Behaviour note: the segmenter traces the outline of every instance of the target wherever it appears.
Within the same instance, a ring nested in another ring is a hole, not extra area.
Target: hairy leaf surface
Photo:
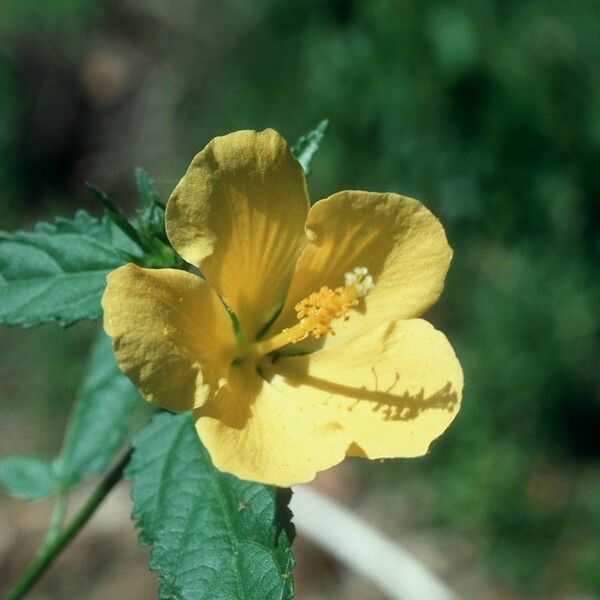
[[[80,210],[73,219],[58,218],[54,223],[38,223],[32,231],[0,232],[0,324],[31,326],[55,320],[65,326],[82,319],[92,319],[101,316],[100,299],[104,289],[108,272],[130,260],[133,255],[138,255],[139,249],[129,240],[107,219],[99,220]]]
[[[293,596],[291,538],[287,506],[275,488],[243,481],[215,469],[199,440],[190,413],[176,415],[161,413],[134,438],[134,453],[126,474],[133,479],[133,516],[140,528],[140,543],[153,545],[149,568],[160,571],[160,598],[181,600],[229,598],[234,599],[285,599]]]

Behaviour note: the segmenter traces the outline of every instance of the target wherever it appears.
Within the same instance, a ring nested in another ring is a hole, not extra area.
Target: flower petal
[[[300,255],[287,299],[283,311],[270,330],[275,333],[295,322],[294,305],[325,284],[333,289],[343,284],[345,273],[357,266],[367,267],[375,282],[375,286],[364,299],[364,308],[351,312],[350,322],[341,326],[336,333],[348,332],[355,336],[360,330],[367,330],[382,322],[419,316],[435,303],[441,293],[452,255],[442,226],[435,216],[417,200],[391,193],[374,193],[358,191],[343,191],[317,203],[310,210],[306,225],[309,242]]]
[[[317,472],[339,463],[345,456],[347,436],[336,423],[322,422],[314,417],[320,417],[307,410],[296,393],[291,399],[276,390],[260,377],[252,365],[232,366],[227,382],[211,400],[195,411],[196,425],[199,436],[210,454],[214,465],[219,469],[233,474],[240,478],[283,487],[287,487],[312,480]]]
[[[307,241],[303,229],[309,205],[305,179],[301,168],[281,136],[272,129],[261,132],[241,131],[213,139],[193,160],[187,172],[171,195],[166,212],[167,234],[173,246],[183,258],[200,269],[210,283],[237,315],[247,336],[252,339],[283,301],[298,253]]]
[[[172,411],[185,411],[202,404],[210,393],[218,388],[220,381],[226,374],[235,351],[235,343],[231,321],[218,297],[200,277],[178,270],[168,269],[154,270],[141,268],[130,264],[109,273],[107,287],[102,300],[104,311],[104,328],[112,339],[118,365],[140,390],[146,400]]]
[[[462,370],[452,348],[444,335],[423,319],[386,323],[346,344],[321,350],[310,355],[279,359],[264,372],[271,386],[312,413],[314,420],[338,424],[341,431],[347,434],[348,454],[374,458],[419,456],[425,454],[431,442],[445,430],[458,412],[463,384]]]

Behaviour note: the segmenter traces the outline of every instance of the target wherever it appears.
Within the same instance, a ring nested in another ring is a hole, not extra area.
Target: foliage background
[[[456,254],[443,298],[428,317],[449,336],[464,363],[467,385],[463,408],[455,424],[423,460],[369,464],[356,462],[326,477],[322,485],[342,499],[351,499],[365,515],[414,551],[464,595],[495,598],[600,596],[600,274],[600,5],[592,0],[458,1],[258,0],[126,0],[118,1],[65,0],[5,0],[0,17],[0,229],[27,227],[37,219],[72,214],[79,205],[100,213],[83,184],[90,180],[133,207],[133,168],[143,164],[166,197],[195,153],[213,136],[237,129],[275,127],[291,142],[326,116],[331,128],[315,160],[309,186],[314,199],[348,188],[401,192],[422,199],[443,221]],[[54,327],[0,330],[0,453],[56,451],[93,328],[85,323],[63,332]],[[333,597],[341,592],[344,575],[332,564],[301,547],[312,567],[299,573],[299,591],[309,595],[326,584]],[[13,545],[0,543],[0,570],[16,568]],[[17,514],[16,504],[1,499],[4,514]],[[12,518],[0,516],[0,529],[10,530]],[[143,566],[146,556],[141,551],[129,558]]]

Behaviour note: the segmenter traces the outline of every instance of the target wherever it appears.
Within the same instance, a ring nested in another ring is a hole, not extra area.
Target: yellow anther
[[[344,279],[345,285],[334,290],[326,286],[321,287],[319,291],[312,293],[306,298],[296,304],[295,308],[299,322],[294,326],[283,331],[271,338],[254,344],[250,347],[250,354],[254,356],[262,356],[274,351],[286,345],[298,343],[311,335],[317,339],[328,333],[335,334],[332,324],[335,319],[348,320],[348,310],[358,305],[360,298],[364,297],[374,286],[373,280],[366,267],[357,267],[351,272],[346,273]]]
[[[352,294],[347,294],[346,289],[342,287],[332,290],[324,285],[318,292],[314,292],[295,306],[297,317],[300,322],[305,319],[314,327],[305,336],[311,334],[317,339],[327,333],[335,333],[331,326],[331,322],[336,318],[348,319],[347,311],[352,307],[358,305],[358,299]]]

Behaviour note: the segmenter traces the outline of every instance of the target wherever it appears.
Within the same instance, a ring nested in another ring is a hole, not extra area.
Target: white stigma
[[[358,297],[365,297],[369,291],[374,288],[374,281],[372,277],[369,273],[367,267],[356,267],[350,272],[345,273],[344,278],[345,287],[348,288],[354,286]]]

